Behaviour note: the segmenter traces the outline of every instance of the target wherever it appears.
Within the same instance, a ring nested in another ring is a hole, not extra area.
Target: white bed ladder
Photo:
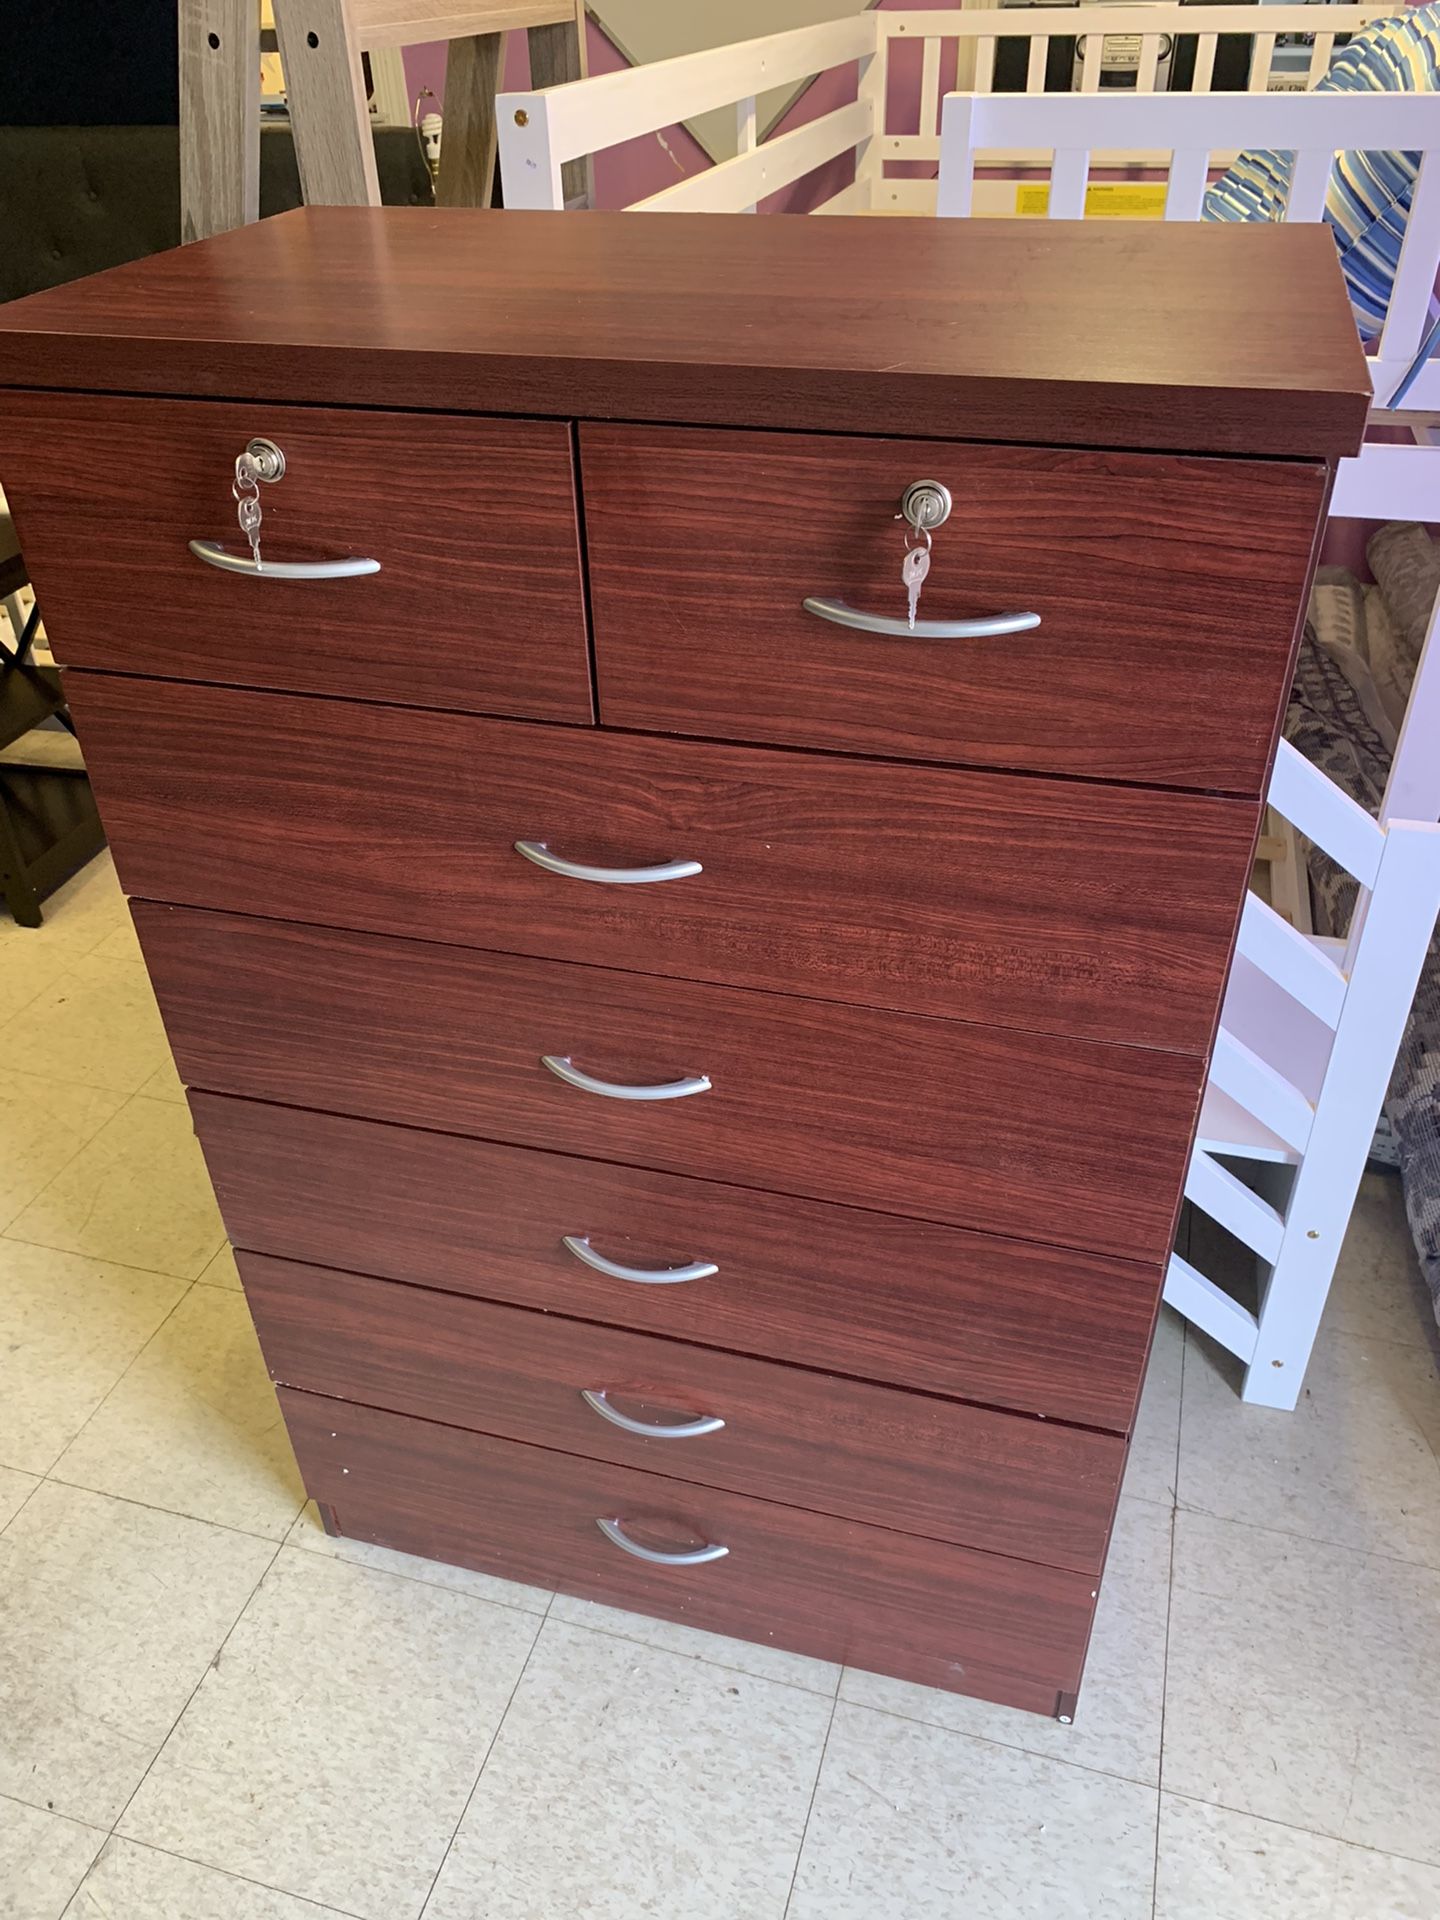
[[[1287,1410],[1295,1406],[1440,906],[1440,675],[1440,606],[1437,602],[1378,823],[1290,745],[1281,742],[1268,795],[1270,806],[1356,878],[1361,887],[1346,942],[1301,934],[1254,893],[1247,895],[1185,1191],[1190,1200],[1256,1254],[1260,1304],[1253,1314],[1188,1259],[1171,1255],[1164,1299],[1245,1362],[1244,1400]],[[1226,1158],[1292,1168],[1287,1191],[1266,1198],[1224,1165]]]
[[[1259,1265],[1258,1310],[1252,1313],[1188,1259],[1171,1255],[1164,1298],[1245,1362],[1244,1399],[1285,1410],[1296,1403],[1440,905],[1440,607],[1436,605],[1377,821],[1286,742],[1281,744],[1267,796],[1270,809],[1357,879],[1360,890],[1346,941],[1325,941],[1291,924],[1256,895],[1247,896],[1186,1186],[1187,1198],[1253,1251]],[[1338,150],[1418,149],[1422,156],[1384,331],[1369,360],[1376,419],[1408,428],[1406,445],[1372,445],[1340,466],[1331,510],[1369,518],[1440,519],[1440,450],[1423,410],[1440,408],[1440,361],[1426,366],[1399,415],[1383,407],[1420,345],[1440,253],[1440,98],[1375,93],[1167,95],[1122,92],[1050,96],[947,94],[943,105],[937,209],[943,217],[970,213],[978,152],[1016,146],[1050,152],[1049,218],[1083,218],[1092,161],[1117,151],[1151,149],[1167,175],[1165,219],[1197,220],[1216,151],[1250,146],[1294,153],[1286,219],[1321,220],[1334,155]],[[1228,1158],[1276,1170],[1244,1182],[1225,1164]]]

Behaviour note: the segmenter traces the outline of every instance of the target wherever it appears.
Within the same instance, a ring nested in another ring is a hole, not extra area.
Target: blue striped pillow
[[[1327,195],[1325,218],[1335,234],[1354,316],[1362,335],[1378,335],[1384,322],[1419,165],[1418,152],[1346,152],[1336,158]],[[1440,4],[1431,4],[1371,25],[1342,49],[1316,91],[1440,91]],[[1207,193],[1201,217],[1218,220],[1279,220],[1283,215],[1293,157],[1289,153],[1260,151],[1244,153]]]

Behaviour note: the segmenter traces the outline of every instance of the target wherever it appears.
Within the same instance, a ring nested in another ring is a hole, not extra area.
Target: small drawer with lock
[[[224,683],[586,724],[593,718],[569,428],[560,422],[32,393],[5,396],[4,434],[25,446],[26,488],[14,511],[29,566],[43,580],[46,629],[62,663],[187,681]]]
[[[1313,532],[1328,480],[1320,464],[586,423],[580,432],[600,716],[604,725],[1256,795],[1262,791],[1279,706],[1288,688]]]

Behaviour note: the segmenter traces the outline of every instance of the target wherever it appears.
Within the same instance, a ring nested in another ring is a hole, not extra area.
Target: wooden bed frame
[[[1007,172],[1010,212],[1017,176],[1046,183],[1049,218],[1082,217],[1092,170],[1142,167],[1162,180],[1165,219],[1197,219],[1210,174],[1248,146],[1296,153],[1286,218],[1319,220],[1336,151],[1415,149],[1424,155],[1384,332],[1370,354],[1375,424],[1392,434],[1340,466],[1331,512],[1350,516],[1440,521],[1440,361],[1423,367],[1399,411],[1386,406],[1418,354],[1440,261],[1440,138],[1434,97],[1268,91],[1278,36],[1314,34],[1305,80],[1312,87],[1327,69],[1337,37],[1395,13],[1395,7],[1151,7],[1056,9],[867,14],[537,93],[503,95],[498,106],[506,204],[560,209],[565,162],[729,103],[737,108],[738,155],[635,204],[635,210],[752,211],[764,197],[853,152],[851,178],[812,211],[968,214],[992,210],[998,198],[986,170]],[[1268,795],[1272,906],[1255,892],[1246,901],[1186,1195],[1256,1255],[1258,1307],[1251,1312],[1188,1259],[1172,1257],[1165,1298],[1245,1362],[1244,1399],[1286,1410],[1295,1406],[1440,904],[1440,607],[1436,608],[1378,820],[1369,815],[1287,743],[1281,743]],[[847,62],[858,62],[857,98],[769,141],[756,140],[756,95]],[[1323,848],[1360,883],[1359,902],[1343,942],[1312,934],[1300,836]],[[892,132],[885,121],[890,57],[903,39],[921,40],[919,129]],[[1252,36],[1247,93],[1208,92],[1220,33]],[[1043,93],[1049,39],[1073,35],[1084,24],[1079,92]],[[1195,91],[1156,92],[1167,36],[1197,34]],[[1105,34],[1137,36],[1135,89],[1099,90]],[[998,39],[1028,38],[1027,93],[992,93]],[[939,178],[913,178],[914,164],[935,162]],[[947,69],[971,90],[946,92]],[[891,178],[889,165],[910,165],[912,177]]]

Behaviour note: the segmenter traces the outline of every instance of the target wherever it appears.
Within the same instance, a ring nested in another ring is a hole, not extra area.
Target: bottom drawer
[[[873,1527],[287,1389],[279,1397],[310,1495],[329,1508],[336,1531],[351,1537],[734,1636],[1052,1715],[1072,1713],[1094,1606],[1094,1578]],[[674,1555],[723,1546],[725,1554],[683,1566],[639,1558],[605,1536],[598,1521],[617,1524],[635,1546]]]
[[[272,1379],[298,1389],[684,1480],[1005,1555],[1096,1574],[1103,1563],[1126,1448],[1122,1438],[508,1306],[242,1253],[239,1266]],[[655,1429],[647,1435],[614,1423],[637,1419]],[[582,1396],[601,1393],[608,1419]],[[683,1432],[693,1421],[711,1422],[713,1431]]]

